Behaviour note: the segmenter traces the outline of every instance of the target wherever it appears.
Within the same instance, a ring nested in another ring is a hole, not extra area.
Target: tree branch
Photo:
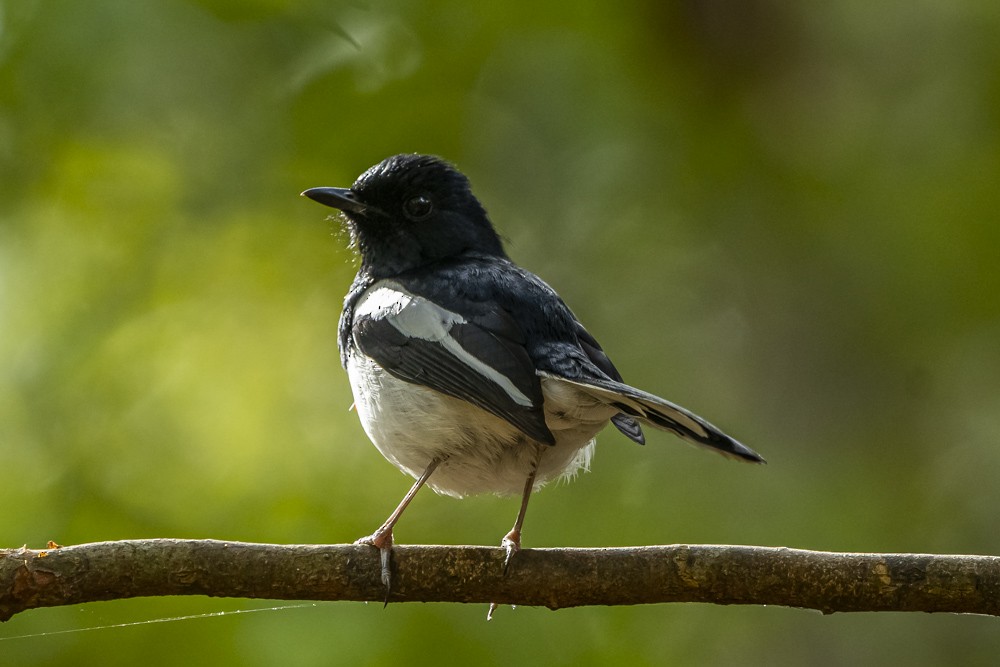
[[[673,545],[600,549],[526,549],[515,556],[509,575],[503,576],[503,550],[495,547],[459,546],[395,546],[393,553],[393,589],[388,601],[489,603],[543,606],[553,609],[585,605],[616,605],[673,602],[774,605],[816,609],[827,613],[853,611],[921,611],[1000,615],[1000,556],[838,553],[751,546]],[[205,540],[152,539],[94,543],[38,550],[24,548],[0,550],[0,622],[28,609],[143,596],[180,595],[281,599],[384,601],[377,550],[361,545],[277,545]]]

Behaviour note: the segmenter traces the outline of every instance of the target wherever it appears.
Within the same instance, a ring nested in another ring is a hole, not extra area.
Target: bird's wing
[[[554,438],[545,423],[540,379],[525,347],[523,333],[514,318],[502,308],[452,297],[445,306],[415,294],[398,282],[386,280],[373,285],[355,304],[351,328],[352,339],[359,349],[395,377],[430,388],[473,404],[505,420],[533,439],[546,444],[554,444]]]
[[[707,421],[685,409],[667,400],[615,380],[598,377],[596,373],[573,373],[579,376],[571,378],[563,374],[550,371],[539,371],[540,376],[571,384],[578,389],[629,416],[663,430],[671,431],[688,442],[712,448],[725,455],[747,461],[763,463],[764,459],[754,451],[727,435]]]

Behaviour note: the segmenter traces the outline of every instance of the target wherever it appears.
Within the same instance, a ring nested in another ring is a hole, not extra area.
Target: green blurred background
[[[657,432],[640,448],[610,430],[601,437],[592,472],[536,495],[528,516],[524,546],[739,543],[841,550],[1000,554],[1000,398],[1000,4],[988,1],[786,4],[773,0],[615,3],[423,2],[6,0],[0,11],[0,547],[161,536],[294,543],[348,542],[376,528],[410,484],[370,446],[356,420],[335,345],[336,319],[354,269],[345,239],[322,207],[297,196],[306,186],[349,185],[359,172],[390,154],[414,151],[444,155],[467,172],[513,255],[558,289],[634,384],[678,401],[726,428],[770,459],[767,467],[736,465]],[[795,609],[680,605],[564,610],[504,609],[487,625],[485,606],[328,603],[307,608],[0,641],[4,664],[442,664],[859,664],[968,664],[992,662],[1000,652],[1000,628],[994,619],[910,614],[821,615]],[[405,543],[497,544],[516,514],[517,499],[446,499],[424,491],[401,522],[396,539]],[[0,626],[0,638],[268,605],[260,601],[179,598],[124,601],[27,612]]]

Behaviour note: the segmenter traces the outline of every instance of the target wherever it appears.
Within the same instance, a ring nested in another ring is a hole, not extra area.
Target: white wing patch
[[[405,336],[439,344],[469,368],[501,387],[515,403],[529,408],[533,402],[504,375],[469,353],[451,334],[452,327],[457,324],[466,324],[467,320],[460,315],[439,306],[421,297],[408,292],[399,285],[385,280],[364,294],[355,309],[355,317],[367,316],[376,319],[385,319],[397,330]]]

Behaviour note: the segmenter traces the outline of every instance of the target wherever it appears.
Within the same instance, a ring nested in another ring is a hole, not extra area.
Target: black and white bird
[[[569,477],[588,468],[598,433],[610,422],[627,437],[643,445],[642,423],[668,431],[683,439],[740,460],[761,463],[764,459],[702,418],[662,398],[627,385],[607,355],[551,287],[509,259],[485,211],[472,192],[467,178],[450,164],[434,156],[406,154],[390,157],[364,172],[350,188],[312,187],[301,194],[340,211],[361,264],[345,301],[339,325],[339,346],[364,431],[387,460],[417,480],[395,511],[375,533],[358,541],[381,549],[382,580],[388,590],[393,526],[423,483],[440,493],[458,497],[488,492],[503,495],[522,493],[522,503],[514,525],[501,542],[506,551],[505,568],[520,547],[521,530],[530,494],[550,480]]]

